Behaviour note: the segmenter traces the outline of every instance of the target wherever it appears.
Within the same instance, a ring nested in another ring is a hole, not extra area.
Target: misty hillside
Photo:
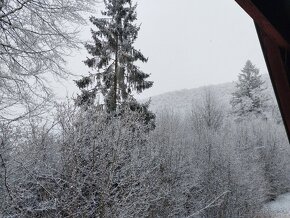
[[[153,111],[157,113],[161,110],[166,109],[173,109],[173,110],[181,113],[185,113],[191,110],[194,105],[199,103],[203,97],[206,89],[210,89],[214,96],[217,100],[227,111],[231,108],[229,103],[231,98],[231,93],[233,93],[235,89],[235,82],[229,82],[225,83],[214,85],[205,86],[191,89],[185,89],[166,93],[158,95],[152,97],[150,106]],[[271,99],[269,102],[271,104],[277,104],[275,99],[273,90],[270,79],[268,74],[263,74],[262,77],[265,82],[265,86],[266,90],[265,91]]]

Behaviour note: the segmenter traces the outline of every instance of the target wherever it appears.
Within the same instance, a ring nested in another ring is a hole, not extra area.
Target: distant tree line
[[[172,110],[166,109],[156,117],[156,126],[153,131],[150,124],[145,124],[145,117],[127,107],[120,116],[113,116],[98,110],[96,106],[85,109],[76,108],[71,104],[61,104],[56,107],[54,117],[51,122],[45,122],[46,117],[33,118],[28,121],[1,127],[1,205],[2,217],[16,216],[25,217],[197,217],[253,217],[263,206],[265,202],[275,199],[278,195],[289,191],[290,151],[284,127],[271,118],[266,120],[258,118],[236,122],[231,115],[225,114],[212,91],[208,89],[205,93],[204,102],[183,117]]]

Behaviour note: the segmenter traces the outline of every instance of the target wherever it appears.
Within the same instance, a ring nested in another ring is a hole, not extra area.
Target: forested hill
[[[231,95],[235,89],[235,82],[229,82],[225,83],[216,85],[212,85],[190,89],[185,89],[166,93],[158,95],[152,97],[150,106],[153,111],[158,113],[160,110],[169,109],[173,109],[177,112],[185,113],[191,110],[192,107],[197,104],[203,99],[206,88],[210,90],[217,102],[223,106],[225,110],[230,110],[230,101]],[[264,85],[266,89],[265,91],[271,99],[268,104],[277,104],[275,99],[273,90],[270,79],[268,74],[263,74],[262,78],[265,83]]]

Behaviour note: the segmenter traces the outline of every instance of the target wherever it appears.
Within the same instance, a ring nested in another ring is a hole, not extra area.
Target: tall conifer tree
[[[232,95],[231,103],[233,110],[234,114],[236,114],[239,118],[243,118],[251,115],[260,116],[264,116],[265,109],[267,105],[268,98],[264,92],[265,88],[263,87],[264,83],[262,79],[258,69],[254,66],[250,60],[248,60],[245,65],[238,77],[238,81],[236,85],[236,91]]]
[[[88,58],[85,62],[87,66],[96,70],[97,72],[85,77],[80,80],[76,81],[78,87],[82,90],[82,94],[78,98],[77,102],[80,106],[85,103],[92,103],[97,94],[103,94],[105,106],[108,112],[113,112],[117,110],[118,106],[127,101],[133,100],[132,91],[140,93],[154,84],[150,81],[145,81],[150,75],[141,71],[135,63],[138,61],[147,62],[148,59],[142,54],[140,50],[135,49],[133,45],[137,38],[140,27],[134,23],[137,19],[136,9],[137,5],[133,4],[132,0],[104,0],[105,10],[102,12],[103,18],[90,17],[90,21],[96,26],[97,30],[91,30],[92,37],[95,43],[86,45],[88,52],[92,57]]]

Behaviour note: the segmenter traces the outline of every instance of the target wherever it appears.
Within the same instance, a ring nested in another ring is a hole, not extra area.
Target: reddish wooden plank
[[[287,73],[280,50],[279,46],[274,42],[269,37],[268,33],[265,33],[256,23],[256,28],[262,48],[269,73],[275,93],[283,119],[284,124],[286,129],[289,141],[290,139],[290,88],[288,80]]]
[[[276,42],[276,44],[282,47],[289,47],[289,44],[279,32],[269,21],[264,15],[255,5],[251,0],[235,0],[253,19],[256,24],[263,30],[263,32],[267,33],[268,37]]]

